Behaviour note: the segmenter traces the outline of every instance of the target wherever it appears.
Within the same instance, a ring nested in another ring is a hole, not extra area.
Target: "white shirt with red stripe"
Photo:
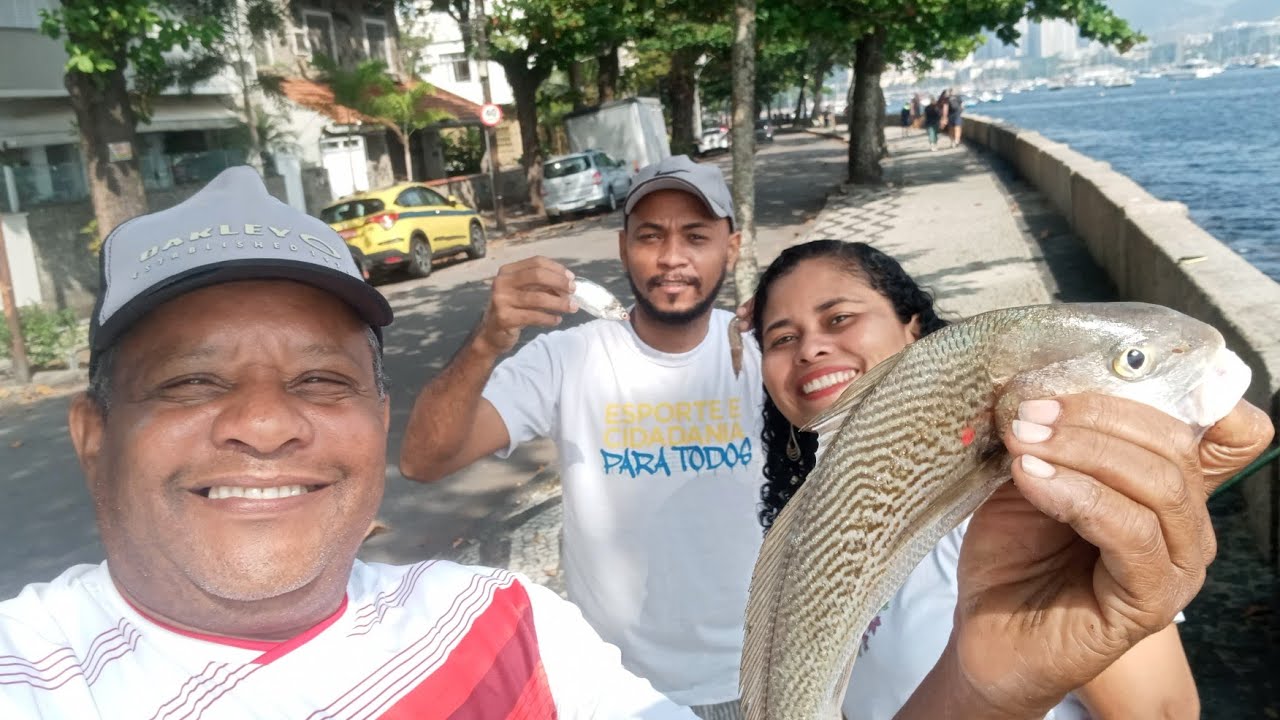
[[[622,667],[618,650],[602,641],[572,604],[508,571],[432,561],[408,566],[355,562],[344,603],[331,617],[292,641],[267,643],[201,636],[164,625],[144,615],[122,598],[111,580],[106,564],[74,566],[50,583],[29,585],[14,599],[0,603],[0,719],[41,718],[172,720],[371,718],[435,720],[581,718],[694,718],[691,712],[674,704]]]

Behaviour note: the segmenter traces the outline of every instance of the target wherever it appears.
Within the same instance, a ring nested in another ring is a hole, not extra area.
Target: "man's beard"
[[[638,287],[629,272],[628,278],[637,307],[648,317],[661,324],[671,326],[679,326],[687,324],[706,314],[714,305],[727,276],[727,267],[721,271],[711,291],[687,310],[671,311],[659,310]],[[648,284],[652,287],[660,284],[660,277],[649,280]],[[700,289],[700,284],[694,285],[695,289]]]

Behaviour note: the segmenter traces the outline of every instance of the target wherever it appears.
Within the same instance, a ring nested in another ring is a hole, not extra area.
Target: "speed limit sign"
[[[498,125],[502,118],[502,111],[498,105],[490,103],[482,106],[480,113],[480,120],[485,126],[492,127]]]

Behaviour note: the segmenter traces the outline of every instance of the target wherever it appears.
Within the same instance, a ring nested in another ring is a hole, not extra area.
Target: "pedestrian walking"
[[[942,111],[940,106],[940,102],[931,101],[925,106],[924,113],[924,126],[927,134],[929,146],[931,151],[936,151],[939,128],[942,118]]]
[[[953,94],[948,98],[947,121],[947,126],[951,141],[951,148],[960,144],[962,131],[963,117],[963,98],[957,94]]]

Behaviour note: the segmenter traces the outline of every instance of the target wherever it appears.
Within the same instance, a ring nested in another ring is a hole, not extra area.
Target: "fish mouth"
[[[801,398],[807,400],[826,396],[843,390],[845,386],[857,379],[862,374],[855,369],[846,367],[832,367],[809,373],[799,379],[796,384],[796,388]]]
[[[1232,351],[1222,347],[1215,355],[1200,381],[1175,403],[1174,414],[1185,422],[1202,431],[1212,426],[1229,414],[1243,396],[1251,381],[1251,369]]]

